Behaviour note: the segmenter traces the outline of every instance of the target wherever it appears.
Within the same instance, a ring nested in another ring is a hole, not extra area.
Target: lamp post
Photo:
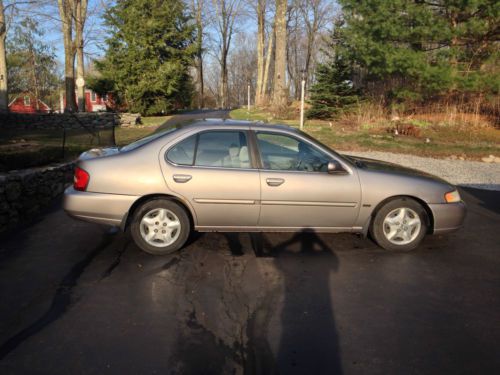
[[[249,113],[250,111],[250,81],[248,81],[247,90],[247,109]]]
[[[300,130],[303,130],[304,124],[304,108],[305,88],[305,70],[301,70],[302,75],[301,88],[301,96],[300,115]]]

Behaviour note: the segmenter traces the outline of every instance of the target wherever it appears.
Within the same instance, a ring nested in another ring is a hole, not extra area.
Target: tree
[[[196,36],[196,41],[195,64],[197,75],[198,93],[198,97],[197,104],[199,109],[204,108],[204,85],[203,62],[203,43],[204,23],[203,14],[204,0],[192,0],[191,5],[191,12],[193,13],[195,20],[196,28],[195,32]]]
[[[5,45],[6,41],[7,28],[5,16],[5,11],[3,3],[3,0],[0,0],[0,112],[8,110],[8,76],[7,72],[6,49]]]
[[[25,17],[14,26],[12,38],[8,40],[7,47],[8,55],[7,55],[9,86],[10,93],[17,93],[30,92],[36,99],[36,105],[38,105],[38,99],[46,100],[57,88],[59,84],[59,79],[57,73],[57,63],[54,51],[51,45],[45,42],[44,32],[37,21],[30,17]]]
[[[81,112],[85,112],[85,90],[84,79],[85,75],[84,64],[84,27],[87,15],[87,0],[74,0],[75,12],[75,44],[77,63],[77,79],[84,83],[77,86],[78,100],[78,110]]]
[[[196,52],[196,45],[194,41],[194,26],[184,11],[184,3],[179,0],[123,0],[106,10],[105,19],[110,35],[106,42],[107,48],[104,59],[95,63],[103,78],[114,83],[114,97],[123,101],[131,111],[139,112],[145,115],[167,113],[176,108],[184,107],[190,104],[192,97],[192,85],[190,79],[189,70]]]
[[[345,24],[340,30],[339,37],[346,55],[356,63],[362,76],[362,86],[374,95],[380,95],[388,102],[413,100],[426,101],[441,96],[449,97],[458,92],[481,92],[499,85],[499,72],[495,73],[485,67],[495,65],[494,56],[498,56],[498,42],[500,35],[500,12],[497,0],[485,0],[469,1],[447,0],[422,1],[406,0],[391,1],[381,0],[340,0],[345,18]]]
[[[274,28],[272,33],[269,33],[267,45],[267,54],[266,51],[266,18],[267,0],[257,0],[257,5],[256,10],[258,31],[257,34],[257,77],[255,93],[255,102],[256,106],[266,105],[268,101],[269,69],[272,56],[274,36]]]
[[[76,110],[75,81],[75,68],[74,70],[76,47],[73,38],[74,33],[73,28],[75,9],[73,0],[58,0],[58,5],[62,26],[65,60],[64,59],[65,87],[65,106],[64,111],[75,112]]]
[[[305,27],[307,44],[306,43],[305,60],[305,64],[304,66],[306,86],[308,82],[308,78],[311,68],[311,60],[316,40],[318,36],[318,33],[325,25],[327,18],[331,13],[332,3],[328,0],[299,0],[297,6],[303,18]]]
[[[316,84],[310,89],[310,99],[311,107],[307,112],[307,118],[313,118],[330,119],[348,111],[359,102],[358,91],[353,87],[352,76],[352,69],[347,61],[342,56],[336,55],[328,64],[319,64],[316,74]]]
[[[228,80],[228,57],[232,39],[235,28],[235,22],[240,12],[240,8],[241,4],[240,0],[212,0],[215,10],[215,16],[216,28],[219,35],[219,43],[220,52],[218,57],[221,68],[220,71],[220,84],[219,88],[220,94],[220,106],[223,108],[227,108],[229,103]]]
[[[275,58],[273,100],[273,107],[276,112],[282,112],[286,108],[288,100],[288,88],[286,80],[286,57],[287,31],[286,27],[287,9],[288,4],[287,0],[276,0],[275,27],[275,35],[276,41]]]

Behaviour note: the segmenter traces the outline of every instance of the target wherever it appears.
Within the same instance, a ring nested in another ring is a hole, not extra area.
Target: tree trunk
[[[4,1],[0,0],[0,112],[8,111],[8,84],[6,56],[5,42],[6,36],[6,28],[4,10],[3,2]]]
[[[263,79],[262,83],[261,104],[263,105],[267,105],[269,101],[269,94],[268,90],[269,84],[269,71],[273,54],[275,28],[273,24],[272,32],[269,36],[267,55],[266,58]]]
[[[196,2],[193,0],[192,7],[193,5],[193,11],[196,15],[196,30],[197,28],[196,39],[197,46],[196,55],[196,61],[197,79],[199,87],[198,100],[198,108],[200,109],[204,108],[204,86],[203,63],[203,23],[202,14],[203,4],[203,0],[199,0]]]
[[[221,102],[220,106],[224,109],[228,108],[229,101],[228,98],[229,98],[228,91],[228,81],[227,58],[227,50],[223,47],[221,57],[221,77],[220,94],[220,98]]]
[[[40,111],[39,104],[39,86],[37,74],[37,66],[35,54],[33,50],[32,44],[29,50],[30,55],[31,73],[33,93],[35,101],[35,107],[36,111]]]
[[[265,36],[265,22],[266,0],[258,0],[257,9],[258,32],[257,39],[257,78],[255,94],[255,102],[256,106],[262,106],[262,99],[264,88],[263,84],[264,74],[264,58]]]
[[[287,35],[286,24],[287,4],[287,0],[276,0],[275,28],[276,40],[275,63],[274,80],[273,103],[274,110],[277,112],[283,112],[286,108],[288,100],[288,90],[286,82],[286,49]]]
[[[76,46],[77,68],[77,79],[84,83],[84,44],[83,35],[84,25],[86,20],[87,4],[87,0],[78,0],[75,2],[76,10],[75,28],[76,34]],[[86,112],[85,103],[85,85],[83,84],[77,87],[78,97],[78,112]]]
[[[62,24],[65,58],[65,97],[66,99],[64,111],[67,112],[76,112],[75,80],[75,71],[74,66],[76,49],[73,39],[72,25],[73,25],[74,11],[69,0],[58,0],[58,3]]]

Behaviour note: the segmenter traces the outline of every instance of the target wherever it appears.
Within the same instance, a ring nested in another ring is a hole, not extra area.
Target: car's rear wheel
[[[427,233],[427,213],[420,203],[410,198],[399,198],[388,202],[378,210],[372,222],[370,233],[379,246],[387,250],[398,251],[408,251],[416,249]]]
[[[135,211],[131,225],[131,233],[135,243],[144,251],[156,255],[162,255],[169,254],[178,250],[185,244],[190,232],[190,223],[185,209],[175,202],[165,199],[154,199],[144,203]]]

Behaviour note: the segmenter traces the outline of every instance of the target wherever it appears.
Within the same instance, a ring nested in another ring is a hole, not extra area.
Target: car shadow
[[[465,192],[464,197],[465,201],[471,200],[473,203],[477,203],[481,207],[495,214],[500,215],[500,195],[499,191],[482,189],[470,187],[460,187],[461,193]]]
[[[266,373],[307,374],[318,374],[322,373],[335,374],[341,374],[342,370],[340,350],[335,320],[331,286],[331,274],[339,270],[339,260],[332,248],[321,239],[314,231],[305,229],[286,241],[273,246],[262,233],[251,234],[252,246],[255,253],[258,257],[272,257],[274,265],[283,278],[284,290],[284,296],[283,307],[280,315],[281,327],[281,335],[278,348],[274,362],[278,371],[274,371],[274,366],[268,366]],[[259,353],[268,357],[271,350],[260,337],[260,350],[253,349],[258,353],[253,357],[259,357]],[[268,364],[272,361],[268,358],[259,360]],[[276,306],[280,301],[267,301]]]

